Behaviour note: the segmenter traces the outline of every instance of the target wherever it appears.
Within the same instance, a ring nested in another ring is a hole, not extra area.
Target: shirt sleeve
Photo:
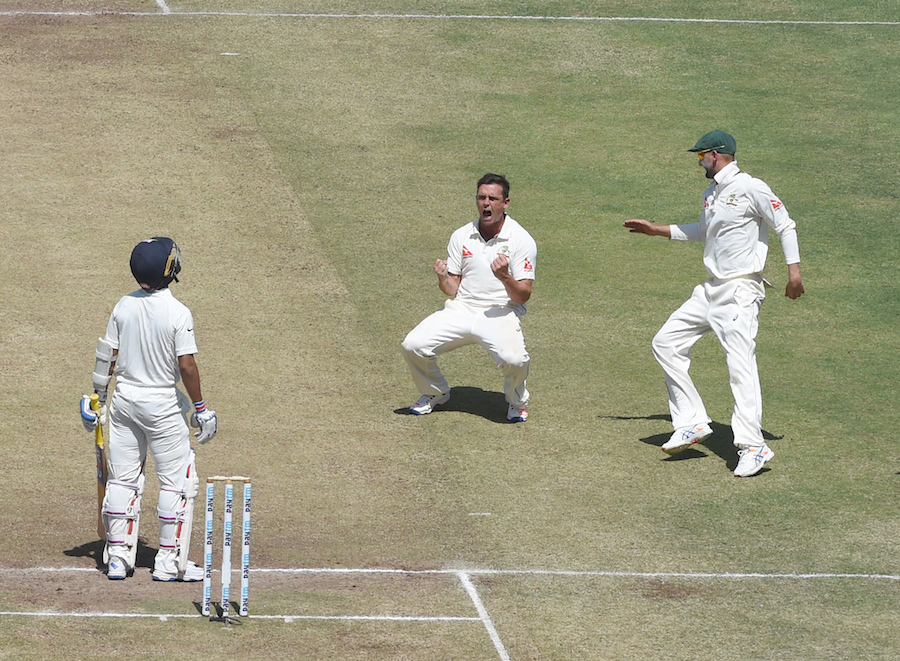
[[[783,251],[787,264],[800,263],[799,246],[796,229],[796,224],[789,214],[782,201],[775,195],[766,183],[758,179],[754,179],[754,185],[752,191],[752,198],[756,211],[771,228],[778,234],[782,244]]]
[[[192,316],[189,310],[185,309],[182,315],[179,316],[175,329],[175,349],[177,357],[198,353],[194,332],[194,324]]]
[[[700,223],[696,223],[681,225],[669,225],[671,240],[692,241],[698,241],[701,239],[700,232]]]
[[[537,249],[536,242],[530,239],[518,245],[509,268],[511,274],[515,280],[535,279],[535,272],[537,257]]]
[[[114,350],[118,350],[119,346],[119,338],[118,327],[116,317],[116,309],[114,308],[110,316],[107,327],[105,338],[104,338]]]
[[[785,259],[787,265],[800,263],[799,244],[796,229],[792,228],[780,236],[783,252]]]
[[[451,235],[447,249],[448,258],[447,256],[448,272],[454,275],[462,275],[462,242],[460,237],[460,233],[457,231]]]

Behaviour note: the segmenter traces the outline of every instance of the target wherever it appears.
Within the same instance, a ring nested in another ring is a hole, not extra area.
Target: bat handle
[[[101,408],[99,401],[99,396],[96,392],[90,395],[90,408],[98,414],[98,425],[95,431],[96,441],[96,445],[102,448],[105,444],[102,429],[102,421],[100,420]]]

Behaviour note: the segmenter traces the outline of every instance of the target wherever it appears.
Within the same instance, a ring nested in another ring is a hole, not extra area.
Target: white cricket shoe
[[[107,576],[109,580],[121,580],[126,578],[129,573],[128,567],[125,561],[121,558],[113,556],[109,558]]]
[[[749,447],[739,450],[740,459],[733,475],[739,477],[748,477],[754,475],[760,471],[766,463],[770,461],[774,456],[774,452],[765,444],[761,447]]]
[[[528,418],[527,405],[519,406],[509,405],[507,416],[507,420],[514,422],[526,422]]]
[[[450,398],[450,392],[440,395],[422,395],[414,404],[409,407],[410,413],[417,415],[425,415],[431,413],[435,406],[446,403]]]
[[[183,582],[195,582],[203,580],[204,576],[204,570],[191,561],[188,561],[187,567],[183,573],[180,572],[170,573],[156,567],[152,573],[152,579],[155,581],[161,581],[172,582],[176,581]]]
[[[686,449],[692,445],[703,441],[713,434],[713,430],[708,423],[702,423],[677,429],[665,443],[661,446],[663,451],[669,454],[674,454]]]

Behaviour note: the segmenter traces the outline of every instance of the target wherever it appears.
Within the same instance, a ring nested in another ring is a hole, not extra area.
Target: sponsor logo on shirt
[[[775,199],[770,200],[770,201],[774,210],[777,210],[783,206],[783,204],[780,200],[776,199]]]
[[[468,257],[472,256],[473,253],[464,245],[463,244],[462,255],[464,257]]]
[[[533,270],[533,266],[530,261],[530,260],[526,258],[524,264],[524,269],[527,271],[531,271]]]

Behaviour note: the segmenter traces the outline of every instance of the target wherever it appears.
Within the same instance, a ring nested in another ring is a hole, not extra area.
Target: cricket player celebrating
[[[779,235],[788,267],[787,297],[797,300],[804,292],[800,271],[799,247],[795,225],[781,201],[764,182],[740,171],[735,160],[736,142],[732,136],[722,131],[713,131],[703,136],[690,151],[696,153],[711,183],[703,194],[703,208],[698,223],[661,226],[639,219],[625,221],[624,226],[634,232],[680,240],[702,241],[704,245],[704,264],[711,278],[694,288],[691,298],[674,312],[652,340],[652,349],[664,372],[674,432],[661,449],[672,455],[712,435],[709,416],[689,374],[691,347],[706,333],[713,331],[724,348],[735,405],[731,423],[739,458],[734,474],[739,477],[753,476],[775,456],[762,437],[762,404],[756,357],[756,342],[759,310],[765,296],[765,281],[762,275],[768,250],[768,229],[773,229]]]
[[[441,291],[451,297],[440,310],[427,317],[406,336],[402,348],[414,382],[422,396],[409,409],[415,415],[425,415],[450,399],[450,387],[436,363],[438,355],[465,345],[478,343],[487,350],[504,375],[506,400],[508,404],[507,419],[514,422],[527,422],[529,395],[526,385],[530,359],[526,349],[520,321],[526,311],[525,304],[531,296],[535,272],[537,249],[535,241],[521,225],[505,213],[509,205],[509,183],[502,175],[487,173],[477,183],[476,202],[479,218],[453,232],[449,242],[447,260],[437,259],[434,268]]]
[[[203,570],[187,560],[194,501],[200,488],[184,410],[192,411],[192,421],[200,430],[195,436],[201,445],[213,438],[218,428],[215,412],[206,408],[201,392],[200,377],[194,355],[197,351],[192,313],[168,289],[181,269],[180,251],[172,238],[156,237],[139,243],[131,254],[130,267],[141,288],[121,298],[111,313],[105,336],[98,341],[93,386],[100,399],[101,413],[91,410],[87,395],[81,399],[81,418],[86,429],[93,432],[106,416],[107,388],[113,374],[117,379],[108,410],[108,454],[109,476],[102,508],[107,540],[104,552],[108,579],[124,579],[133,572],[136,559],[141,496],[144,488],[144,466],[148,449],[152,454],[160,486],[158,510],[160,537],[152,577],[156,581],[201,581]],[[193,404],[179,401],[184,397],[175,385],[181,379]]]

